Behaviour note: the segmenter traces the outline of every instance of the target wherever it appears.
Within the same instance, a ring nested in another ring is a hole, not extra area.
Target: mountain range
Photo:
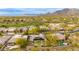
[[[53,13],[49,13],[46,15],[53,16],[53,15],[60,16],[70,16],[79,17],[79,9],[73,8],[64,8],[66,9],[59,10]]]

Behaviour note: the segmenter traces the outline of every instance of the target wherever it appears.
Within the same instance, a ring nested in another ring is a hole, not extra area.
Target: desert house
[[[57,28],[57,30],[61,28],[62,28],[60,23],[50,23],[48,27],[52,30],[56,30]]]
[[[58,42],[60,46],[67,45],[67,42],[65,42],[65,35],[64,35],[60,33],[57,33],[55,34],[59,40],[58,41]]]

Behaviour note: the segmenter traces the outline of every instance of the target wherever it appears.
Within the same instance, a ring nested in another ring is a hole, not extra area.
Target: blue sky
[[[49,12],[52,13],[58,10],[61,10],[61,8],[2,8],[4,9],[0,9],[0,16],[14,16],[18,15],[31,14],[44,14]]]

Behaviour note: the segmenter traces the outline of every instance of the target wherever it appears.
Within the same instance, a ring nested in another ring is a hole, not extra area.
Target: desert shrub
[[[37,27],[35,27],[31,29],[28,31],[28,34],[38,34],[39,32],[39,28]]]
[[[54,35],[50,33],[49,33],[47,34],[46,35],[45,45],[47,46],[57,46],[58,44],[58,38]]]
[[[20,45],[20,48],[25,48],[27,45],[27,40],[23,38],[17,38],[15,42],[17,44],[15,45]]]
[[[3,36],[3,34],[4,33],[0,32],[0,36]]]
[[[0,49],[4,46],[0,44]]]
[[[79,36],[71,36],[68,41],[71,46],[75,47],[79,47]]]

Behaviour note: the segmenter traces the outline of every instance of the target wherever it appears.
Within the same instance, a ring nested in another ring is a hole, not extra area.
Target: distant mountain
[[[39,16],[44,14],[24,14],[24,16]]]
[[[46,15],[51,15],[64,16],[73,16],[77,17],[78,16],[79,18],[79,9],[72,8],[68,9],[70,8],[64,8],[66,9],[59,10],[53,13],[49,13]]]

